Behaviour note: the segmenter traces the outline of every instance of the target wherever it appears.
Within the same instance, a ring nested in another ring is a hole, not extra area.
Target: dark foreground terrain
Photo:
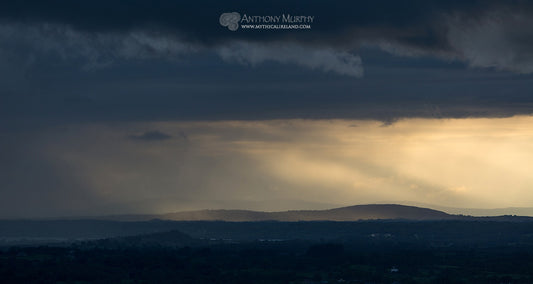
[[[282,222],[189,222],[155,221],[132,223],[101,221],[65,222],[45,221],[25,230],[23,225],[14,221],[0,223],[0,233],[7,236],[0,251],[0,283],[7,283],[533,283],[533,222],[441,220],[437,221]],[[90,240],[78,237],[87,225],[91,225],[95,233]],[[40,239],[36,230],[40,225],[40,230],[51,229]],[[111,237],[96,238],[107,234]]]

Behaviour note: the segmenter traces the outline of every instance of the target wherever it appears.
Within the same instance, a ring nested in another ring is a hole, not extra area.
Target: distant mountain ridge
[[[156,215],[120,215],[83,218],[36,220],[0,220],[0,248],[13,245],[66,243],[78,240],[114,239],[100,242],[105,248],[137,246],[157,247],[159,245],[174,247],[203,243],[207,240],[245,239],[249,240],[266,239],[321,239],[327,236],[334,238],[357,235],[364,231],[368,234],[390,234],[391,228],[402,228],[406,226],[426,230],[431,237],[436,232],[448,228],[448,232],[453,235],[457,231],[477,232],[477,228],[483,232],[493,234],[497,232],[511,232],[528,228],[533,224],[533,217],[511,216],[476,217],[450,214],[441,211],[420,207],[390,204],[373,204],[352,206],[323,210],[300,210],[276,212],[267,212],[243,210],[207,210],[189,211]]]
[[[463,216],[447,214],[441,211],[425,208],[393,204],[371,204],[367,205],[357,205],[345,207],[323,210],[296,210],[276,212],[269,212],[245,210],[207,210],[187,211],[157,215],[126,215],[110,216],[105,219],[125,221],[142,221],[156,219],[178,221],[221,221],[242,222],[265,221],[284,221],[288,222],[297,221],[350,221],[388,219],[423,220],[447,220],[464,218]]]

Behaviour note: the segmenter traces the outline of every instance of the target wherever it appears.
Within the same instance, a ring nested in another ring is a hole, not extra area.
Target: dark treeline
[[[533,283],[533,247],[510,248],[468,248],[462,247],[434,248],[394,245],[366,245],[293,241],[272,243],[261,242],[240,244],[220,244],[207,247],[160,248],[152,247],[135,247],[112,249],[93,247],[89,248],[79,244],[66,247],[14,247],[0,252],[0,276],[3,283]]]
[[[462,221],[458,220],[438,221],[411,221],[393,220],[342,222],[324,221],[290,222],[265,221],[257,222],[190,221],[168,221],[156,220],[140,222],[128,222],[93,220],[23,221],[0,221],[0,239],[65,239],[98,239],[125,236],[130,236],[177,230],[197,239],[208,238],[232,239],[243,241],[252,241],[258,239],[286,239],[329,240],[366,238],[373,234],[377,237],[391,236],[407,240],[419,241],[420,239],[446,242],[451,241],[469,242],[475,244],[507,241],[512,242],[529,242],[533,232],[533,221],[520,221],[518,216],[516,221]]]
[[[533,222],[455,221],[422,221],[300,222],[180,222],[153,221],[141,228],[154,226],[168,230],[92,240],[72,240],[45,245],[28,242],[23,245],[6,245],[0,248],[0,283],[246,283],[533,283]]]

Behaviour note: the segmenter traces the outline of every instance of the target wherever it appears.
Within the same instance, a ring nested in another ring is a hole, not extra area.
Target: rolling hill
[[[105,219],[124,221],[143,221],[155,219],[178,221],[224,221],[241,222],[264,221],[349,221],[367,220],[388,219],[423,220],[446,220],[463,218],[458,215],[452,215],[441,211],[425,208],[392,204],[372,204],[370,205],[359,205],[323,210],[296,210],[276,212],[269,212],[245,210],[208,210],[188,211],[156,215],[125,215],[109,216]]]

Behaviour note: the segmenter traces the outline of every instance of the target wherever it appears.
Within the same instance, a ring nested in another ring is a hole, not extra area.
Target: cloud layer
[[[247,208],[267,210],[326,207],[381,201],[408,201],[458,206],[522,206],[533,202],[528,164],[532,158],[530,117],[515,116],[533,114],[533,4],[528,1],[337,1],[333,4],[320,1],[188,1],[104,1],[30,0],[0,2],[0,103],[0,216],[41,216],[104,213],[159,212],[200,208]],[[230,12],[251,15],[309,15],[315,17],[310,30],[230,30],[219,23],[220,14]]]
[[[126,4],[116,1],[94,1],[74,4],[68,1],[54,0],[45,4],[34,0],[22,3],[0,3],[0,74],[5,80],[0,80],[0,116],[20,119],[81,120],[138,120],[318,118],[378,119],[388,123],[403,118],[419,117],[450,118],[473,117],[500,117],[533,113],[533,84],[532,25],[533,5],[526,1],[411,1],[407,3],[381,0],[368,3],[340,1],[333,5],[315,2],[304,5],[295,1],[241,2],[200,1],[183,4],[162,0],[150,5],[140,0]],[[315,20],[309,30],[229,30],[219,24],[219,16],[228,10],[250,15],[313,15]]]
[[[513,72],[530,74],[533,70],[531,35],[533,31],[531,24],[533,5],[526,1],[502,3],[497,1],[412,1],[400,4],[394,1],[379,1],[368,3],[342,1],[334,5],[311,3],[303,6],[297,2],[251,3],[240,1],[220,3],[214,1],[202,1],[179,5],[170,1],[158,1],[158,5],[148,6],[141,1],[135,1],[126,5],[119,2],[96,1],[74,5],[66,1],[55,0],[44,6],[39,1],[27,1],[22,4],[5,3],[0,6],[2,46],[11,44],[19,45],[21,41],[34,46],[35,50],[56,50],[63,58],[82,55],[89,61],[88,65],[102,65],[119,58],[146,58],[161,57],[171,60],[182,54],[199,50],[214,50],[226,60],[250,63],[256,65],[264,61],[289,62],[302,66],[361,78],[362,69],[357,50],[363,46],[373,46],[401,56],[431,56],[444,59],[461,61],[473,67],[490,67]],[[311,30],[300,31],[288,30],[239,30],[232,32],[218,24],[218,18],[222,12],[230,10],[250,15],[307,14],[316,18]]]
[[[255,66],[266,61],[272,61],[282,63],[290,63],[305,67],[312,69],[316,69],[361,78],[363,75],[363,70],[361,58],[350,53],[337,51],[330,48],[326,49],[308,48],[302,46],[286,44],[265,44],[238,42],[223,46],[217,49],[217,53],[226,61],[232,61],[247,65]]]

